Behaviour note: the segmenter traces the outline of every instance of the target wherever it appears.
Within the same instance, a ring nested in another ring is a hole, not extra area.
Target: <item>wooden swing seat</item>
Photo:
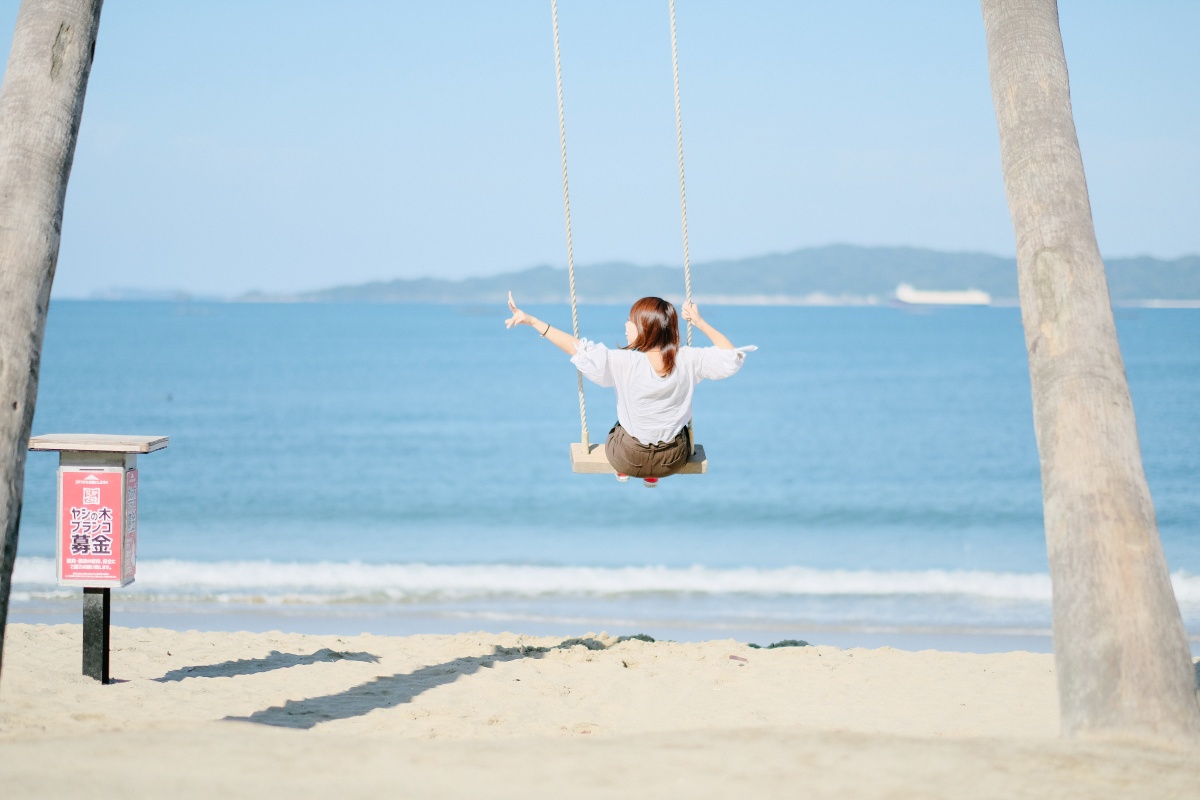
[[[570,444],[570,454],[573,473],[586,474],[616,474],[616,471],[609,462],[606,456],[603,443],[594,443],[586,445],[580,442]],[[707,470],[706,454],[702,445],[696,444],[693,452],[682,470],[674,474],[683,475],[705,474]]]

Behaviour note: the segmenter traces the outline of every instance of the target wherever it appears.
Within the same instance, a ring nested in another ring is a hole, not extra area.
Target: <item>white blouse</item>
[[[732,376],[740,370],[746,353],[757,348],[750,346],[729,350],[712,347],[698,348],[683,346],[678,349],[674,371],[664,378],[656,373],[645,353],[620,349],[612,350],[601,344],[580,338],[578,349],[571,361],[586,378],[599,385],[616,388],[618,420],[624,429],[642,444],[650,445],[673,440],[692,417],[692,400],[695,385],[704,379],[717,380]]]

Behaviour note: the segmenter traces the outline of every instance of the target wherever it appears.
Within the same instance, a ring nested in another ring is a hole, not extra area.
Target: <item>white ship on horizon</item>
[[[899,303],[907,305],[957,305],[986,306],[991,304],[991,295],[981,290],[971,289],[960,291],[928,291],[918,290],[906,283],[900,283],[895,290],[895,298]]]

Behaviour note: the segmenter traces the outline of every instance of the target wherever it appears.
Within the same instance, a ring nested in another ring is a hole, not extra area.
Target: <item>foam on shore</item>
[[[597,567],[591,566],[380,564],[358,562],[190,561],[168,559],[139,562],[137,589],[163,597],[172,592],[219,597],[225,593],[299,594],[293,600],[300,602],[314,598],[418,600],[499,596],[673,594],[745,594],[810,596],[955,595],[1011,601],[1049,601],[1050,581],[1048,574],[957,570],[884,571],[876,570],[822,570],[803,567],[765,568],[715,568],[700,566],[677,568],[658,566]],[[29,592],[44,592],[54,585],[54,559],[24,556],[16,561],[13,583]],[[1178,571],[1171,578],[1180,603],[1200,604],[1200,576]]]

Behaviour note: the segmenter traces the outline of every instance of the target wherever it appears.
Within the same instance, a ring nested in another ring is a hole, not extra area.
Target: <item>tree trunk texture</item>
[[[41,351],[50,292],[58,255],[65,196],[93,57],[102,0],[24,0],[18,13],[9,60],[0,93],[0,536],[0,664],[17,545],[25,461],[36,399]]]
[[[1176,742],[1200,741],[1200,714],[1189,648],[1170,580],[1142,464],[1132,404],[1118,342],[1104,269],[1095,235],[1082,162],[1071,109],[1067,71],[1055,0],[981,0],[1005,186],[1016,238],[1019,294],[1030,367],[1035,432],[1041,466],[1046,537],[1053,590],[1053,632],[1063,734]]]

